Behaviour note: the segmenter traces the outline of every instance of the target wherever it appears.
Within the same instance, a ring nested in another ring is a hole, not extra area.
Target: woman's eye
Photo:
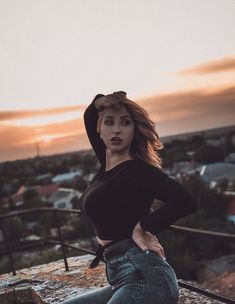
[[[123,126],[127,126],[131,124],[131,120],[127,119],[123,120],[121,120],[120,124]],[[111,119],[106,119],[105,121],[104,119],[104,124],[110,126],[114,124],[114,121]]]
[[[106,120],[105,119],[104,124],[108,125],[112,125],[113,121],[111,120]]]
[[[123,120],[122,123],[122,125],[126,126],[130,124],[132,122],[129,120]]]

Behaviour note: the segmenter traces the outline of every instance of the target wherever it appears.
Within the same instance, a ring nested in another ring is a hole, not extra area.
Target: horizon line
[[[181,136],[192,135],[196,133],[207,132],[209,131],[230,128],[235,128],[235,124],[231,125],[227,125],[213,128],[206,129],[202,129],[194,131],[174,134],[160,137],[161,140],[167,139],[167,138]],[[77,150],[72,150],[62,153],[47,154],[38,156],[34,156],[25,158],[21,158],[13,160],[10,160],[0,161],[0,165],[1,165],[7,162],[14,162],[27,160],[36,158],[47,157],[57,156],[71,153],[75,153],[81,151],[92,150],[91,146],[90,148],[86,148]],[[173,141],[173,138],[172,139]]]

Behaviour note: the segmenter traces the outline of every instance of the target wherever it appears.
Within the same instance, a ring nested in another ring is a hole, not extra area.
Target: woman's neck
[[[127,160],[132,159],[134,158],[132,157],[131,157],[129,153],[123,154],[112,154],[107,151],[106,152],[106,171],[111,169],[117,165]]]

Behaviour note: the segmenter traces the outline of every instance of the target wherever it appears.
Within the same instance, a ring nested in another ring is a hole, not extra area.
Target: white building
[[[70,172],[62,174],[60,174],[56,175],[53,179],[52,177],[52,182],[55,183],[59,184],[65,182],[70,181],[76,178],[77,177],[82,175],[82,172],[80,171],[76,171],[74,172]]]

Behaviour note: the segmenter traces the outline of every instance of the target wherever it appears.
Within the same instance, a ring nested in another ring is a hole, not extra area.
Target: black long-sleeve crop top
[[[82,210],[85,212],[93,227],[97,236],[101,239],[106,240],[121,240],[132,236],[133,227],[140,221],[141,228],[156,235],[180,218],[196,210],[196,201],[192,195],[185,187],[175,180],[171,178],[161,170],[139,159],[126,160],[105,172],[105,147],[96,130],[98,112],[93,103],[86,109],[84,116],[84,121],[88,137],[95,152],[102,166],[89,186],[84,192],[80,202]],[[150,214],[150,208],[155,198],[163,202],[162,206]]]

